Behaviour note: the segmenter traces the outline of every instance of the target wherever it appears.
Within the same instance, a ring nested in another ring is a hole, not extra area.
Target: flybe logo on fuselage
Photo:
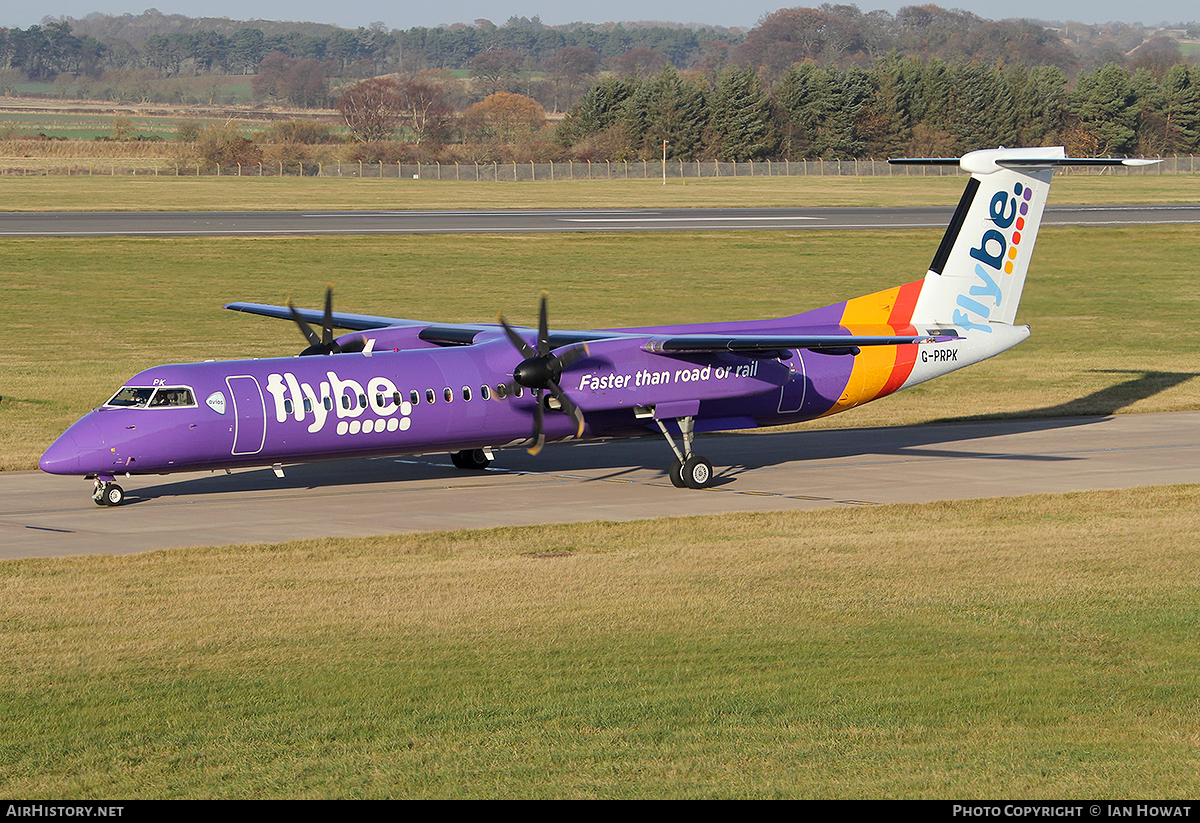
[[[953,322],[963,328],[992,332],[988,322],[992,312],[1001,308],[1004,297],[999,281],[1001,273],[1011,274],[1015,266],[1027,215],[1034,192],[1030,186],[1017,181],[1011,193],[999,190],[991,198],[988,208],[988,218],[998,228],[990,228],[984,231],[977,244],[969,250],[970,257],[975,261],[974,272],[980,282],[970,287],[968,295],[959,294],[956,302],[958,307],[953,314]]]
[[[266,389],[273,397],[276,422],[283,423],[290,417],[299,422],[312,418],[307,430],[310,434],[322,431],[331,416],[337,416],[336,432],[340,435],[406,430],[410,427],[412,406],[409,402],[403,401],[395,384],[387,378],[379,376],[370,378],[365,385],[353,379],[342,379],[334,371],[326,371],[327,381],[321,381],[315,389],[311,384],[299,381],[293,373],[273,373],[268,376]]]

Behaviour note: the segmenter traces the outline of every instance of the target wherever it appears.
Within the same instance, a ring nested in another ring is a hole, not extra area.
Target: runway
[[[128,499],[122,508],[100,508],[91,502],[89,481],[34,472],[0,473],[0,558],[134,553],[166,548],[446,529],[647,518],[729,512],[866,506],[1181,483],[1200,483],[1200,411],[1099,417],[936,424],[906,427],[699,436],[696,450],[713,461],[718,474],[714,487],[701,491],[675,489],[663,473],[670,455],[663,439],[550,445],[536,458],[519,448],[503,451],[487,472],[466,472],[453,468],[446,454],[288,466],[281,480],[268,469],[242,471],[231,475],[200,473],[122,479]]]
[[[496,233],[702,231],[739,230],[858,230],[916,228],[946,228],[954,209],[950,207],[864,208],[644,209],[628,210],[288,211],[204,212],[0,212],[0,238],[120,236],[167,237]],[[1111,226],[1126,225],[1164,225],[1200,222],[1200,204],[1117,205],[1047,206],[1043,223],[1052,226],[1075,225]]]

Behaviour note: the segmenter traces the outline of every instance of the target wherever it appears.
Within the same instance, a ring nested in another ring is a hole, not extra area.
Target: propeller
[[[326,291],[321,336],[308,324],[295,308],[290,298],[286,302],[293,318],[310,345],[301,352],[301,356],[343,353],[344,349],[335,341],[333,333],[332,298],[332,287],[328,286]]]
[[[510,341],[525,359],[513,371],[513,383],[508,386],[518,385],[531,389],[535,400],[534,415],[533,444],[527,451],[535,456],[545,443],[543,391],[549,392],[562,412],[570,416],[576,424],[576,437],[581,436],[584,428],[584,419],[581,411],[567,396],[559,384],[563,371],[588,354],[587,344],[579,344],[569,347],[557,354],[552,352],[549,343],[547,303],[547,293],[543,291],[540,305],[537,344],[536,349],[518,335],[500,314],[497,319]]]

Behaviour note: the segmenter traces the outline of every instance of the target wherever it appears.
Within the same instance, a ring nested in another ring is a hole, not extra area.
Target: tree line
[[[795,63],[768,89],[756,70],[733,68],[721,73],[715,86],[669,68],[646,80],[607,77],[590,88],[557,129],[556,140],[570,155],[585,159],[628,159],[661,157],[664,140],[668,157],[682,160],[843,159],[900,156],[954,156],[983,147],[1063,144],[1082,156],[1156,156],[1200,153],[1200,67],[1178,62],[1158,73],[1111,64],[1080,74],[1072,87],[1058,67],[950,62],[891,54],[869,69],[826,67],[811,62]]]
[[[352,30],[317,24],[272,23],[165,15],[153,9],[138,15],[90,15],[82,21],[67,18],[23,29],[0,28],[0,68],[17,69],[33,80],[51,80],[63,72],[99,77],[105,71],[157,70],[167,77],[208,73],[251,74],[272,53],[328,65],[332,77],[363,78],[391,72],[479,67],[483,73],[552,72],[570,51],[589,54],[600,68],[625,74],[632,68],[657,70],[668,63],[678,69],[701,71],[713,79],[723,67],[751,67],[774,83],[792,64],[810,61],[829,66],[869,68],[888,53],[944,60],[1019,63],[1028,66],[1056,66],[1070,77],[1108,63],[1133,64],[1146,60],[1181,59],[1176,41],[1119,22],[1096,26],[1073,23],[1058,31],[1021,19],[991,21],[965,11],[928,4],[903,7],[895,14],[880,10],[863,13],[855,4],[823,4],[817,7],[782,8],[765,16],[749,31],[711,26],[617,23],[546,26],[537,18],[513,17],[500,26],[481,19],[472,24],[390,30],[380,22]],[[1191,23],[1190,36],[1200,37],[1200,28]]]
[[[986,147],[1063,144],[1079,156],[1200,154],[1200,67],[1178,62],[1158,72],[1110,64],[1080,74],[1072,86],[1059,68],[949,61],[889,54],[868,69],[795,63],[769,86],[757,70],[737,67],[722,70],[713,84],[704,75],[667,66],[647,77],[606,75],[591,86],[558,124],[550,128],[539,103],[522,95],[499,91],[457,115],[441,87],[427,79],[374,78],[348,87],[336,105],[359,142],[378,153],[398,135],[402,144],[422,145],[424,157],[437,157],[438,145],[456,144],[456,156],[487,161],[658,159],[723,161],[881,158],[904,155],[951,156]]]
[[[59,73],[82,73],[98,78],[104,71],[154,69],[168,76],[205,73],[250,74],[271,54],[332,64],[332,76],[366,77],[403,68],[468,69],[479,56],[498,54],[516,58],[515,71],[539,70],[564,49],[584,49],[595,54],[597,61],[615,59],[632,50],[646,49],[683,68],[699,61],[711,43],[723,46],[740,42],[742,34],[718,27],[626,26],[576,23],[563,27],[547,27],[537,19],[513,18],[500,27],[482,19],[473,26],[425,27],[389,31],[381,23],[352,30],[319,26],[327,31],[265,31],[259,26],[243,25],[231,31],[182,24],[186,17],[157,15],[180,24],[169,31],[151,32],[132,42],[91,21],[57,21],[25,28],[0,28],[0,67],[20,70],[31,80],[53,80]],[[86,32],[88,28],[97,28],[100,38]]]

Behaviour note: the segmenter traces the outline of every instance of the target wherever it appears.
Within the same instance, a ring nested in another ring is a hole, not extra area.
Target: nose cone
[[[112,469],[113,463],[105,438],[96,418],[96,412],[92,412],[74,423],[46,450],[39,461],[39,467],[47,473],[65,475],[84,475]]]
[[[81,450],[70,429],[62,435],[44,452],[39,461],[39,467],[45,472],[53,474],[65,475],[84,474],[80,467]]]

